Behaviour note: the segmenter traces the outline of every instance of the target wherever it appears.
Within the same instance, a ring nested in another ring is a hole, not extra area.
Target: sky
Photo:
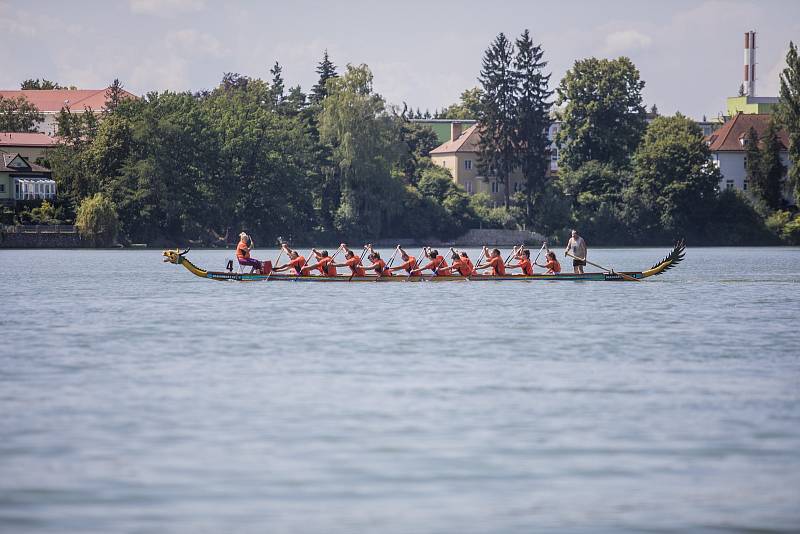
[[[405,0],[401,2],[330,0],[237,1],[189,0],[0,0],[0,48],[4,53],[0,89],[18,89],[22,79],[45,78],[86,89],[105,87],[116,77],[134,94],[168,90],[198,90],[215,88],[226,71],[269,79],[269,70],[276,60],[282,64],[286,86],[300,84],[307,92],[316,81],[315,68],[326,48],[341,72],[346,64],[368,64],[374,75],[374,87],[389,103],[433,110],[457,102],[463,89],[476,86],[483,52],[500,31],[513,39],[527,28],[544,49],[553,88],[578,58],[630,56],[641,72],[646,106],[656,104],[663,115],[678,111],[695,118],[717,116],[725,110],[725,98],[736,94],[743,77],[743,32],[757,31],[757,96],[776,96],[789,40],[800,43],[800,1],[794,0],[551,1]]]

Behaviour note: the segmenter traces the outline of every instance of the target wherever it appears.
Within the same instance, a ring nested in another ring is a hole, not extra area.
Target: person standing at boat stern
[[[237,246],[236,253],[237,260],[240,265],[252,267],[254,271],[262,271],[262,262],[249,256],[252,249],[252,240],[246,232],[240,232],[240,240]]]
[[[573,257],[573,261],[574,273],[579,274],[584,274],[584,268],[586,264],[588,249],[586,242],[579,234],[577,230],[573,229],[565,250],[565,256],[569,255]]]

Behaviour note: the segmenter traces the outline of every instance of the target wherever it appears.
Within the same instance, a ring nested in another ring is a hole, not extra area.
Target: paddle
[[[302,274],[302,269],[304,269],[308,264],[310,258],[313,253],[313,249],[311,250],[309,254],[304,263],[301,269],[299,274],[295,277],[293,281],[297,281],[298,279]],[[338,253],[341,248],[341,245],[335,252],[334,256],[331,258],[331,262],[333,260]]]
[[[579,258],[575,256],[568,252],[566,252],[566,255],[574,259],[579,260],[603,270],[618,275],[624,279],[629,281],[633,281],[640,282],[641,280],[630,276],[623,273],[616,272],[614,269],[610,269],[589,261],[584,258]]]
[[[397,253],[399,250],[399,244],[395,249],[394,253],[390,259],[390,260],[386,265],[384,269],[385,270],[391,268],[391,266],[395,258]],[[377,282],[378,281],[383,277],[381,273],[378,273],[378,276],[375,281]]]
[[[484,246],[482,251],[477,261],[473,266],[473,268],[469,275],[468,275],[464,277],[466,280],[470,280],[470,277],[474,274],[477,269],[477,267],[480,263],[484,256],[485,255],[486,247]]]
[[[409,271],[409,275],[404,280],[404,282],[408,282],[409,278],[414,275],[410,274],[419,268],[420,263],[420,259],[425,255],[425,251],[426,247],[422,247],[421,253],[419,254],[415,260],[415,264],[413,268]],[[421,277],[421,272],[420,275],[416,275]]]
[[[364,255],[365,255],[367,251],[366,246],[365,246],[363,251],[360,257],[360,261],[363,261]],[[353,273],[351,275],[348,279],[348,282],[352,281],[352,280],[355,275],[356,271],[357,270],[353,269]]]
[[[279,236],[278,241],[278,242],[281,246],[278,258],[277,257],[275,265],[277,266],[283,253],[283,244],[284,244],[281,238]],[[269,281],[270,278],[273,271],[274,270],[270,270],[270,272],[267,276],[265,280],[265,281]]]
[[[524,248],[524,245],[519,245],[519,247],[515,246],[512,249],[511,253],[509,253],[509,254],[505,260],[504,265],[507,265],[508,263],[514,255],[518,252],[518,248],[520,249]]]
[[[541,252],[545,249],[546,245],[546,241],[543,241],[542,246],[541,246],[533,263],[534,267],[540,256]]]

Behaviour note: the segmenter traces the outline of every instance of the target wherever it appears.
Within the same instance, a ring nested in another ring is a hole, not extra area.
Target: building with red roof
[[[471,122],[469,127],[463,131],[461,122],[452,121],[451,126],[450,138],[441,145],[430,152],[430,156],[433,163],[449,170],[455,183],[471,194],[482,193],[489,193],[496,202],[500,202],[504,197],[504,184],[481,175],[478,169],[480,134],[479,125]],[[548,138],[551,140],[549,174],[556,174],[558,170],[558,147],[554,140],[560,127],[560,122],[553,122],[548,132]],[[510,194],[524,191],[524,178],[519,171],[514,171],[509,178]]]
[[[728,120],[721,127],[706,138],[712,156],[712,160],[719,169],[722,175],[720,189],[734,189],[748,191],[748,180],[746,168],[747,136],[752,126],[761,138],[767,130],[771,116],[770,114],[748,114],[739,112]],[[778,137],[782,145],[780,157],[782,162],[788,171],[790,164],[788,153],[789,139],[786,130],[779,130]]]
[[[74,113],[82,113],[89,108],[94,112],[99,112],[104,108],[107,99],[106,94],[108,88],[102,89],[85,89],[75,90],[71,89],[41,90],[0,90],[0,97],[11,99],[23,97],[35,106],[44,116],[44,121],[37,126],[37,130],[52,136],[56,135],[56,117],[64,106]],[[123,98],[139,98],[129,92],[122,90]]]
[[[41,132],[28,133],[16,132],[0,132],[0,157],[4,154],[19,154],[27,159],[34,161],[38,158],[45,157],[48,150],[60,145],[60,139]]]

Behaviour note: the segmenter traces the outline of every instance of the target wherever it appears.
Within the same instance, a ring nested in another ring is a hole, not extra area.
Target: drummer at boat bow
[[[586,242],[579,234],[577,230],[573,229],[565,250],[565,256],[569,256],[573,258],[574,273],[579,274],[584,274],[584,268],[586,264],[588,249]]]
[[[310,273],[310,268],[306,266],[307,262],[305,257],[301,255],[295,250],[291,249],[286,243],[282,244],[282,248],[290,259],[288,263],[275,267],[273,270],[277,272],[285,271],[293,268],[297,276],[303,275],[304,277]]]
[[[255,271],[260,271],[262,267],[262,262],[250,257],[250,252],[253,248],[253,244],[252,240],[248,234],[244,232],[240,232],[240,240],[237,246],[236,253],[237,260],[240,265],[252,267]]]
[[[327,250],[319,251],[312,249],[312,253],[317,261],[314,265],[309,265],[308,268],[309,272],[316,270],[318,270],[321,276],[335,277],[337,274],[336,268],[333,263],[333,258],[330,257]]]
[[[400,253],[403,263],[395,267],[392,267],[388,269],[391,272],[402,270],[404,270],[410,275],[416,269],[418,265],[416,257],[409,255],[402,247],[398,245],[398,249]]]
[[[516,252],[514,256],[519,262],[516,264],[511,264],[506,266],[507,269],[521,269],[523,275],[530,276],[534,274],[533,266],[530,259],[530,250],[520,247]]]
[[[495,248],[490,253],[485,245],[482,250],[487,259],[483,263],[479,263],[476,267],[476,270],[491,268],[491,276],[505,276],[505,264],[500,252],[499,249]]]
[[[332,267],[347,267],[351,269],[352,276],[363,277],[366,273],[361,261],[360,257],[355,255],[353,251],[349,249],[346,244],[342,243],[339,247],[345,251],[345,262],[341,263],[332,263]]]
[[[442,275],[444,275],[448,266],[444,257],[439,254],[438,250],[425,247],[425,255],[430,259],[429,263],[416,269],[410,273],[413,276],[417,276],[422,274],[422,271],[431,270],[434,275],[439,275],[439,270],[442,269]]]

